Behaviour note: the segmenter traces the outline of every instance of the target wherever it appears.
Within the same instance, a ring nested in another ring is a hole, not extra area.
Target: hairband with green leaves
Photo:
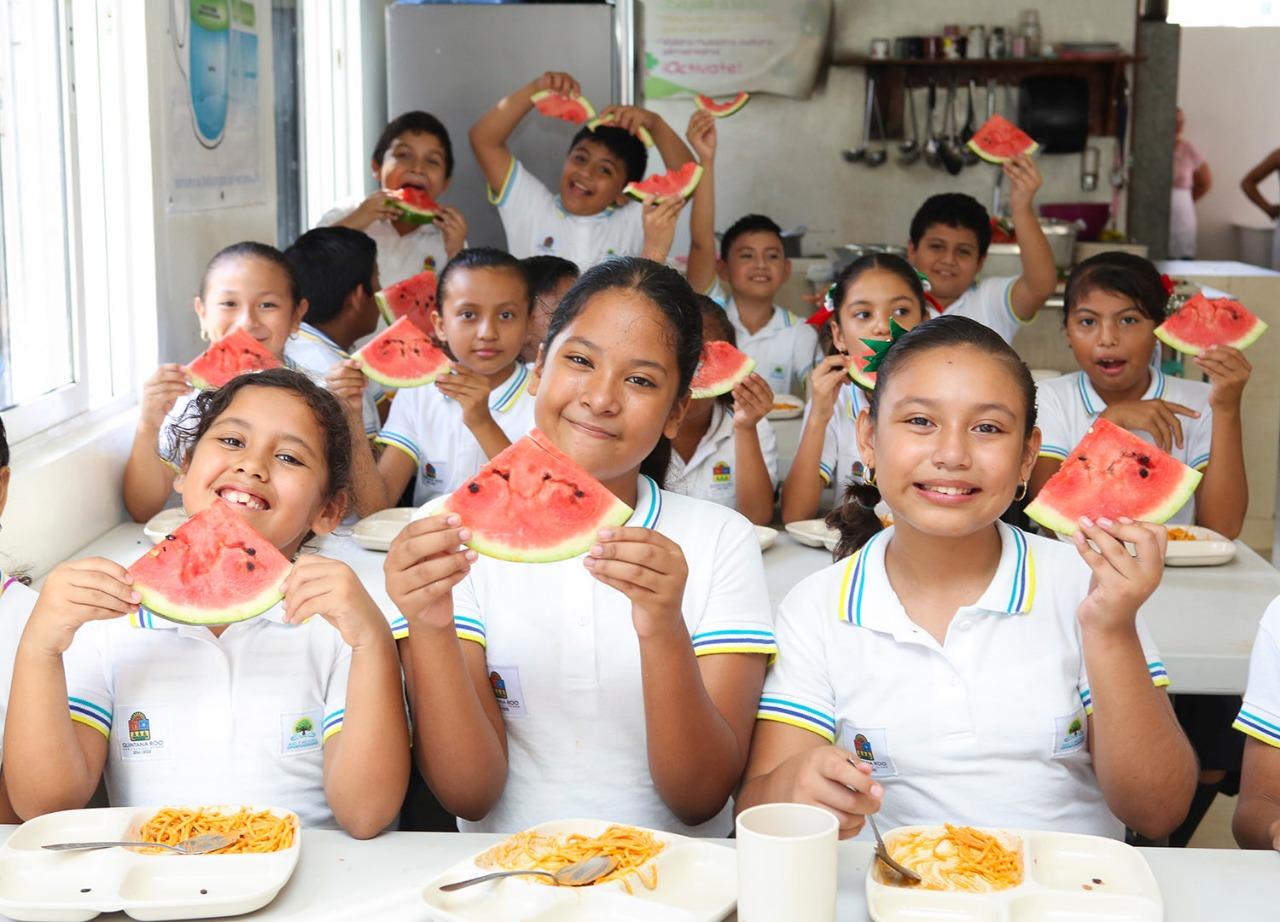
[[[898,324],[896,320],[890,319],[890,340],[865,339],[860,340],[873,350],[873,355],[866,360],[862,369],[864,373],[874,372],[878,370],[888,352],[902,337],[907,331]]]

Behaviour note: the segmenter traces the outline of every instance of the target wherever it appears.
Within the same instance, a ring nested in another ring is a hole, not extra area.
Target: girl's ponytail
[[[870,471],[870,479],[866,478],[863,466],[857,462],[854,466],[854,476],[845,489],[842,502],[825,517],[825,525],[840,532],[840,539],[833,551],[833,562],[842,559],[855,553],[884,527],[874,509],[881,500],[881,495],[874,481],[874,470]]]

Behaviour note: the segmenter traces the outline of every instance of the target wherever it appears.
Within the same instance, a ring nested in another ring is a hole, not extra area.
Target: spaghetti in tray
[[[918,889],[973,892],[978,893],[1008,889],[1019,885],[1023,878],[1022,844],[1016,837],[1006,834],[992,835],[971,827],[946,824],[943,830],[928,830],[894,834],[886,845],[892,858],[921,875],[921,882],[904,884]],[[881,879],[888,884],[903,885],[903,881],[886,873]]]
[[[297,829],[297,817],[291,814],[280,816],[268,810],[253,811],[243,807],[237,811],[228,813],[218,809],[195,809],[163,808],[145,822],[138,831],[138,840],[165,845],[174,845],[193,836],[209,833],[218,833],[239,837],[231,844],[210,854],[259,854],[286,850],[294,845]]]
[[[665,848],[665,843],[646,830],[624,825],[611,825],[598,836],[579,834],[550,835],[529,830],[515,834],[482,854],[476,861],[480,867],[507,870],[544,870],[552,873],[570,864],[601,855],[613,856],[618,862],[611,872],[593,883],[597,884],[618,880],[628,894],[633,892],[629,878],[633,876],[647,889],[652,890],[658,885],[658,872],[656,866],[643,867]],[[550,883],[549,878],[533,878],[542,883]]]

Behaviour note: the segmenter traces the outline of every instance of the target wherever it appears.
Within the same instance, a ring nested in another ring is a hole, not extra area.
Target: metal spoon
[[[130,841],[85,842],[48,844],[41,847],[52,851],[93,850],[120,846],[133,847],[158,848],[185,855],[200,855],[215,851],[232,844],[239,838],[215,833],[206,833],[183,840],[174,845],[168,845],[151,842]]]
[[[557,885],[568,886],[583,886],[594,882],[612,871],[618,862],[613,856],[600,855],[581,861],[572,863],[554,872],[533,870],[500,871],[443,885],[438,889],[443,892],[450,892],[491,880],[513,876],[542,876],[551,878]]]
[[[899,144],[899,153],[898,162],[903,165],[908,165],[917,161],[922,155],[917,126],[916,106],[914,100],[914,90],[909,84],[906,89],[907,109],[910,128],[910,136]]]
[[[846,161],[852,163],[861,161],[866,157],[869,143],[873,107],[874,103],[875,79],[868,77],[867,82],[867,92],[864,113],[864,120],[862,142],[860,147],[845,150],[841,153]]]
[[[935,130],[935,120],[934,116],[936,104],[937,87],[935,79],[930,79],[928,87],[927,104],[927,136],[923,156],[928,166],[937,167],[940,163],[940,142]]]
[[[956,93],[956,84],[954,80],[948,88],[945,105],[943,133],[945,137],[940,149],[940,156],[942,164],[951,175],[958,175],[963,167],[963,161],[956,136],[955,115],[954,109]]]
[[[877,132],[878,146],[874,149],[868,150],[865,159],[865,164],[870,167],[877,167],[884,164],[889,157],[884,145],[885,132],[880,113],[878,100],[873,97],[872,104],[872,113]]]
[[[961,150],[962,157],[965,165],[970,166],[977,164],[980,158],[967,144],[976,132],[974,99],[976,84],[975,79],[970,79],[968,85],[967,112],[966,121],[961,133],[961,140],[965,145]]]

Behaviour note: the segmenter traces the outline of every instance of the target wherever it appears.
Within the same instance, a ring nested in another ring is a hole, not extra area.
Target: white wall
[[[1268,153],[1280,146],[1280,108],[1275,99],[1275,67],[1280,45],[1280,28],[1231,28],[1183,27],[1177,96],[1186,118],[1185,136],[1206,156],[1215,182],[1209,193],[1197,203],[1199,259],[1238,259],[1233,222],[1265,227],[1271,222],[1248,200],[1238,186],[1241,178]],[[1263,193],[1274,202],[1280,192],[1273,176],[1263,185]]]

